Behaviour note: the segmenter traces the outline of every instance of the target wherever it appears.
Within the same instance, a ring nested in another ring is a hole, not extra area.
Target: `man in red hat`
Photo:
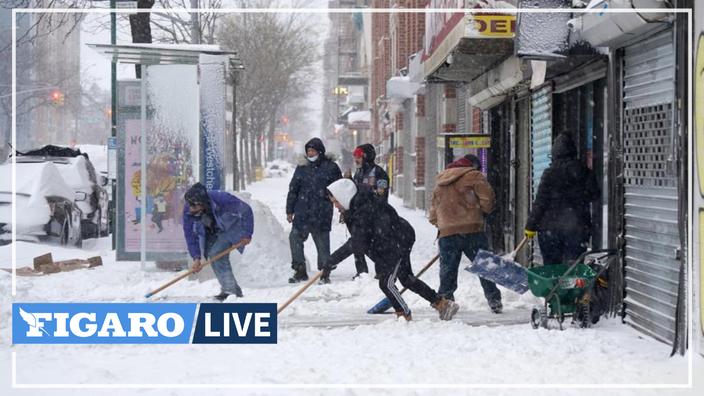
[[[379,198],[383,202],[387,202],[389,193],[389,178],[387,173],[379,166],[375,164],[376,153],[372,144],[364,144],[356,147],[353,153],[356,169],[353,179],[359,191],[369,191],[373,192],[375,197]],[[355,279],[363,273],[368,273],[368,267],[365,258],[363,254],[359,255],[355,254],[355,263],[357,274],[352,278]]]

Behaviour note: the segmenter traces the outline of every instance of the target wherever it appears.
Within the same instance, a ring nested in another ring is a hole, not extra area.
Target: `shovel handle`
[[[431,267],[439,258],[439,254],[438,254],[431,259],[415,276],[417,278],[419,277]],[[407,289],[407,287],[404,287],[400,292],[402,295]]]
[[[183,279],[194,273],[193,269],[188,269],[187,271],[156,289],[146,294],[144,298],[149,298],[169,287]],[[228,255],[230,252],[243,246],[245,242],[240,241],[212,257],[207,260],[202,266],[202,269],[209,265],[226,255]]]
[[[522,240],[510,254],[511,257],[514,258],[520,250],[524,247],[528,240],[528,236],[524,236]]]
[[[304,285],[295,293],[284,303],[280,306],[279,306],[277,310],[277,314],[280,313],[306,290],[322,276],[323,272],[324,271],[320,271],[314,276]]]

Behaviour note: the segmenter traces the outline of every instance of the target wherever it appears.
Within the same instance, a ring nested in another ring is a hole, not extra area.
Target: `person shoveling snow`
[[[324,265],[323,272],[328,275],[341,262],[352,254],[361,255],[365,254],[375,262],[375,272],[379,275],[379,287],[389,299],[398,316],[411,320],[411,311],[404,301],[395,285],[396,277],[406,287],[430,302],[432,307],[439,311],[440,319],[450,320],[460,307],[452,301],[441,297],[425,283],[414,276],[411,266],[410,255],[415,239],[415,231],[407,221],[400,217],[392,206],[375,198],[371,191],[358,191],[354,182],[349,179],[339,179],[328,186],[330,200],[344,218],[351,238],[333,253]]]
[[[200,183],[196,183],[185,194],[186,204],[183,211],[183,229],[189,253],[193,260],[192,270],[197,273],[202,267],[201,259],[213,257],[235,244],[241,244],[238,250],[242,253],[245,247],[251,240],[253,233],[253,213],[250,206],[233,195],[220,191],[207,191],[206,187]],[[242,291],[235,278],[230,264],[229,255],[224,255],[212,263],[213,270],[221,287],[221,292],[214,298],[223,302],[229,295],[243,296]]]

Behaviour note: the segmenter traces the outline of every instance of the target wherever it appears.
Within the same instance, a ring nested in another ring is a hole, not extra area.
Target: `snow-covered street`
[[[457,318],[450,322],[439,322],[433,309],[413,293],[404,294],[415,316],[410,324],[387,315],[370,316],[364,312],[382,297],[372,276],[353,281],[354,265],[350,258],[333,273],[330,285],[315,285],[279,316],[278,345],[21,345],[11,345],[11,323],[6,320],[0,323],[3,384],[9,384],[11,355],[16,355],[16,379],[19,384],[389,384],[401,383],[422,384],[539,384],[556,382],[574,384],[679,384],[687,382],[687,358],[677,356],[669,359],[670,347],[642,336],[616,319],[603,320],[592,329],[533,330],[528,322],[530,307],[538,301],[527,292],[523,297],[502,289],[505,311],[501,316],[490,314],[477,279],[461,270],[456,300],[462,306]],[[36,277],[17,277],[17,296],[12,298],[10,273],[0,270],[2,294],[2,318],[10,318],[11,302],[143,302],[145,292],[174,277],[174,273],[158,271],[150,264],[142,270],[139,263],[116,263],[109,249],[109,239],[86,241],[83,251],[20,242],[17,247],[17,266],[31,265],[32,257],[51,250],[56,259],[102,255],[104,267]],[[288,178],[269,178],[248,187],[255,213],[255,231],[253,243],[241,258],[238,252],[232,255],[234,271],[243,288],[245,297],[227,302],[282,302],[301,286],[286,283],[291,271],[287,237],[290,227],[286,222],[284,207]],[[405,209],[397,198],[390,201],[415,228],[418,238],[411,257],[416,270],[436,254],[435,229],[426,220],[423,212]],[[153,298],[161,302],[203,302],[218,291],[216,279],[183,281]],[[331,239],[332,250],[347,238],[345,225],[338,224],[336,214]],[[10,244],[0,248],[1,267],[11,267]],[[439,285],[437,264],[422,277],[433,287]],[[316,252],[310,240],[306,244],[306,257],[313,263]],[[700,359],[696,358],[695,367],[702,368]]]

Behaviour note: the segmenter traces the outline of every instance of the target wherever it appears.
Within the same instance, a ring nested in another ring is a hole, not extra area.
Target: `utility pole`
[[[236,129],[237,115],[237,75],[238,71],[235,66],[231,61],[230,65],[231,69],[232,87],[232,121],[231,119],[232,127],[232,161],[233,177],[232,181],[233,185],[233,190],[239,191],[239,184],[238,175],[239,171],[238,167],[237,142],[237,127]]]
[[[191,12],[191,44],[200,44],[201,42],[200,12]],[[198,4],[198,0],[190,0],[190,5],[191,9],[197,9],[199,5]]]
[[[115,138],[117,135],[117,64],[114,58],[111,62],[111,137]],[[115,250],[116,248],[117,221],[115,201],[117,197],[116,186],[116,180],[111,180],[112,200],[113,204],[109,215],[112,217],[112,249]],[[111,36],[111,45],[116,45],[116,12],[110,12]],[[110,0],[110,9],[116,9],[116,0]]]

